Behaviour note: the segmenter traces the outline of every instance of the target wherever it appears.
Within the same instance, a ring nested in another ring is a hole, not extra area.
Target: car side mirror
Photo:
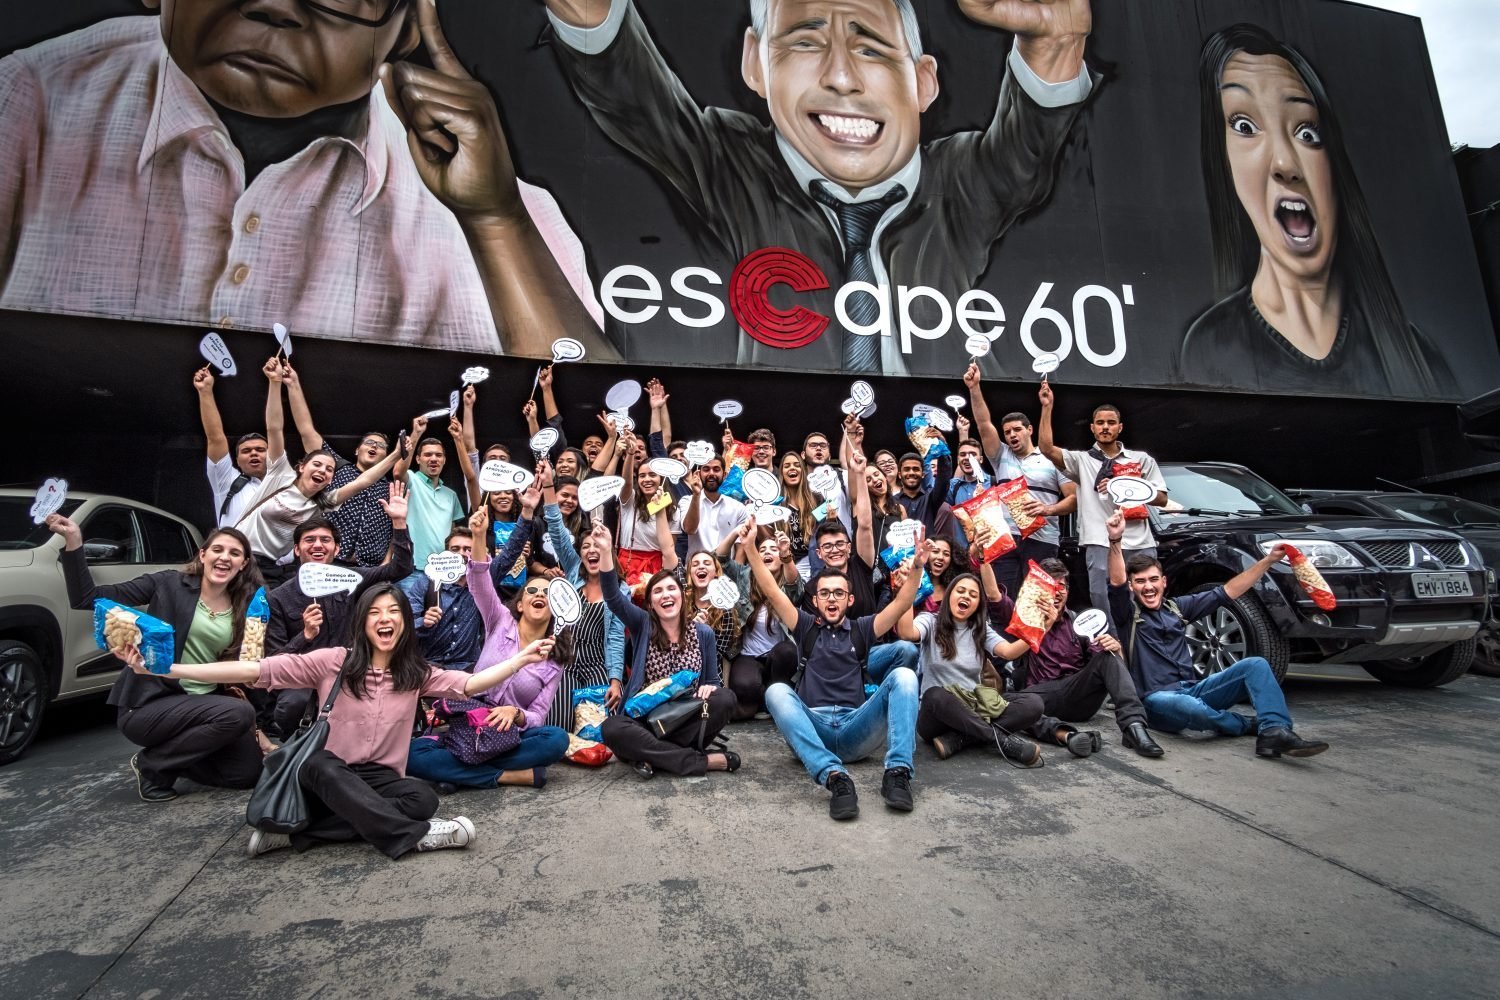
[[[124,554],[124,545],[102,540],[85,541],[83,547],[84,555],[86,562],[113,562],[120,561]]]
[[[1302,503],[1300,506],[1303,513],[1307,515],[1311,515],[1315,513],[1308,503]]]

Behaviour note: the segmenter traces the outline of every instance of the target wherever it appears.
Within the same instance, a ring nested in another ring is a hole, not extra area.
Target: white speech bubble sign
[[[298,585],[305,595],[314,599],[342,592],[352,593],[364,579],[359,573],[349,568],[330,564],[314,563],[302,563],[298,570]]]
[[[551,349],[554,363],[576,362],[582,360],[585,356],[586,350],[584,345],[578,340],[571,338],[559,338],[553,342]]]
[[[838,473],[830,466],[824,465],[813,470],[807,477],[807,482],[810,489],[825,497],[831,496],[837,493],[840,485]]]
[[[684,456],[689,466],[694,467],[702,466],[714,458],[717,453],[710,442],[697,440],[687,442],[685,447]]]
[[[237,375],[237,368],[235,362],[221,335],[216,332],[209,332],[200,341],[199,347],[200,353],[208,362],[218,369],[220,375],[225,377]]]
[[[614,411],[607,414],[607,418],[614,427],[617,434],[623,437],[625,433],[635,429],[635,421],[625,411]]]
[[[438,408],[428,411],[422,415],[424,419],[431,420],[446,418],[452,414],[445,408]]]
[[[855,414],[862,408],[858,402],[852,398],[846,398],[841,404],[841,412],[847,415]]]
[[[743,472],[742,489],[746,496],[755,501],[768,504],[776,500],[781,494],[780,484],[775,475],[764,469],[754,468]]]
[[[876,412],[877,406],[873,401],[856,415],[862,420],[866,420]]]
[[[973,478],[977,481],[984,478],[979,458],[971,454],[968,459],[968,467]]]
[[[674,484],[678,483],[688,472],[688,468],[683,462],[667,457],[659,457],[650,460],[647,464],[648,469]]]
[[[639,400],[642,394],[642,388],[639,382],[632,380],[624,380],[613,385],[606,395],[605,402],[608,410],[618,412],[627,410]]]
[[[1073,628],[1076,635],[1092,641],[1106,630],[1108,623],[1107,614],[1102,610],[1091,608],[1080,613],[1073,619]]]
[[[914,547],[920,528],[920,522],[914,519],[907,519],[892,523],[888,528],[886,534],[886,541],[889,548],[900,549]]]
[[[965,349],[971,358],[980,358],[988,355],[991,350],[992,343],[985,335],[977,334],[968,337],[965,341]]]
[[[273,333],[283,354],[288,358],[292,357],[293,349],[288,328],[280,323],[273,323]]]
[[[59,509],[67,499],[68,481],[60,478],[49,478],[38,489],[30,513],[34,524],[40,524],[51,514]]]
[[[967,399],[961,395],[956,394],[945,397],[945,404],[950,408],[956,411],[964,408],[967,404]]]
[[[529,446],[532,453],[540,457],[550,452],[559,439],[559,433],[556,428],[548,426],[542,428],[530,438]]]
[[[1057,354],[1048,352],[1038,355],[1034,359],[1032,368],[1035,373],[1045,375],[1055,371],[1060,367],[1061,359]]]
[[[451,417],[456,415],[461,400],[461,396],[459,390],[454,390],[450,392],[448,410],[448,415]]]
[[[923,418],[931,425],[944,432],[951,432],[954,427],[953,420],[946,410],[927,404],[917,404],[913,409],[912,416]]]
[[[707,594],[710,604],[718,610],[731,610],[739,601],[739,587],[728,577],[719,576],[710,581],[707,587]]]
[[[425,575],[434,582],[440,584],[452,584],[465,574],[467,566],[463,556],[454,552],[443,551],[430,554],[424,568]]]
[[[1143,478],[1132,476],[1118,476],[1109,480],[1107,490],[1111,498],[1117,505],[1145,503],[1155,497],[1158,491],[1155,485]]]
[[[591,478],[582,482],[579,487],[579,506],[586,511],[591,511],[618,497],[624,486],[624,479],[618,476],[603,476]]]
[[[859,404],[860,409],[868,407],[875,399],[874,389],[869,383],[862,380],[857,380],[850,385],[850,398]]]
[[[737,400],[727,399],[719,402],[714,405],[712,412],[723,421],[737,417],[743,413],[743,405]]]
[[[491,460],[483,464],[478,476],[478,481],[482,490],[489,492],[522,491],[529,487],[535,478],[534,473],[520,466],[498,460]]]
[[[579,593],[572,583],[563,578],[554,578],[547,586],[547,602],[553,618],[553,633],[558,633],[564,627],[576,624],[581,616],[582,607]]]
[[[485,381],[490,377],[491,372],[487,367],[481,366],[474,366],[467,368],[462,374],[461,379],[463,386],[476,385]]]
[[[791,511],[783,506],[772,504],[760,504],[755,506],[753,512],[758,524],[763,526],[767,526],[789,521],[791,516]]]

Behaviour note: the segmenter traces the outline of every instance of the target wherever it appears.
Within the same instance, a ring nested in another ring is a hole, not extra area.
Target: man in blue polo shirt
[[[791,633],[804,662],[793,684],[775,683],[765,693],[766,706],[776,725],[815,781],[831,791],[830,814],[834,820],[851,820],[858,815],[857,794],[845,764],[870,756],[883,742],[887,745],[881,795],[890,809],[910,812],[914,805],[910,790],[919,687],[915,671],[900,665],[890,670],[872,695],[866,695],[867,657],[876,640],[892,629],[913,604],[930,547],[924,539],[918,546],[913,567],[891,602],[875,614],[850,620],[846,615],[854,602],[850,580],[844,570],[825,567],[807,584],[818,615],[799,610],[782,591],[755,550],[754,518],[749,521],[740,546],[772,613]]]
[[[1160,731],[1206,730],[1232,736],[1257,734],[1255,754],[1262,757],[1311,756],[1329,749],[1327,743],[1303,739],[1295,733],[1283,692],[1267,660],[1249,656],[1224,670],[1201,678],[1194,666],[1186,639],[1186,625],[1242,597],[1286,552],[1281,543],[1272,544],[1266,556],[1218,588],[1167,600],[1167,579],[1155,554],[1134,554],[1127,564],[1121,547],[1126,525],[1118,511],[1104,523],[1108,540],[1109,600],[1132,675],[1144,703],[1150,727]],[[1248,716],[1228,710],[1248,698],[1257,715]]]

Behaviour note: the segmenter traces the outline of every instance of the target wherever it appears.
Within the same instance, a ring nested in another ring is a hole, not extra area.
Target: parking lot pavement
[[[1051,748],[1043,770],[1019,771],[976,749],[944,762],[918,749],[915,813],[889,813],[878,800],[879,762],[854,767],[863,813],[840,826],[768,722],[732,728],[732,742],[747,762],[740,774],[644,782],[617,763],[598,771],[558,766],[547,788],[462,793],[445,799],[440,815],[468,814],[480,829],[475,847],[390,862],[362,844],[245,858],[244,794],[201,789],[163,806],[138,802],[126,764],[130,750],[99,706],[63,709],[86,721],[58,722],[24,760],[0,771],[0,997],[138,998],[549,997],[1274,997],[1279,998],[1494,997],[1500,964],[1500,863],[1497,859],[1500,681],[1469,676],[1441,690],[1404,691],[1362,681],[1291,681],[1288,691],[1300,731],[1332,742],[1332,752],[1307,761],[1257,761],[1251,740],[1163,738],[1166,758],[1148,761],[1120,748],[1110,718],[1096,719],[1111,745],[1088,761]]]

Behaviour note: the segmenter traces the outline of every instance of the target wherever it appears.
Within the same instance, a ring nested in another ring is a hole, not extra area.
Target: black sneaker
[[[859,810],[856,790],[851,778],[846,772],[836,771],[830,774],[826,781],[826,787],[832,793],[829,806],[830,817],[837,821],[852,820],[858,816]]]
[[[170,801],[178,797],[178,793],[172,786],[160,784],[147,775],[142,769],[139,762],[140,753],[138,752],[130,758],[130,767],[137,780],[138,794],[143,801],[155,803]]]
[[[1308,757],[1324,752],[1330,748],[1326,742],[1307,740],[1302,738],[1289,728],[1279,727],[1262,731],[1258,735],[1256,741],[1255,754],[1262,757],[1275,758],[1283,755],[1295,757]]]
[[[909,812],[915,808],[910,789],[911,771],[901,766],[885,770],[880,794],[888,808],[898,811]]]
[[[996,730],[997,747],[1002,755],[1016,767],[1031,768],[1044,766],[1040,746],[1033,741],[1013,734],[1001,735],[1000,731]]]
[[[1074,757],[1085,758],[1102,749],[1103,742],[1101,734],[1097,731],[1074,731],[1067,734],[1064,745]]]

